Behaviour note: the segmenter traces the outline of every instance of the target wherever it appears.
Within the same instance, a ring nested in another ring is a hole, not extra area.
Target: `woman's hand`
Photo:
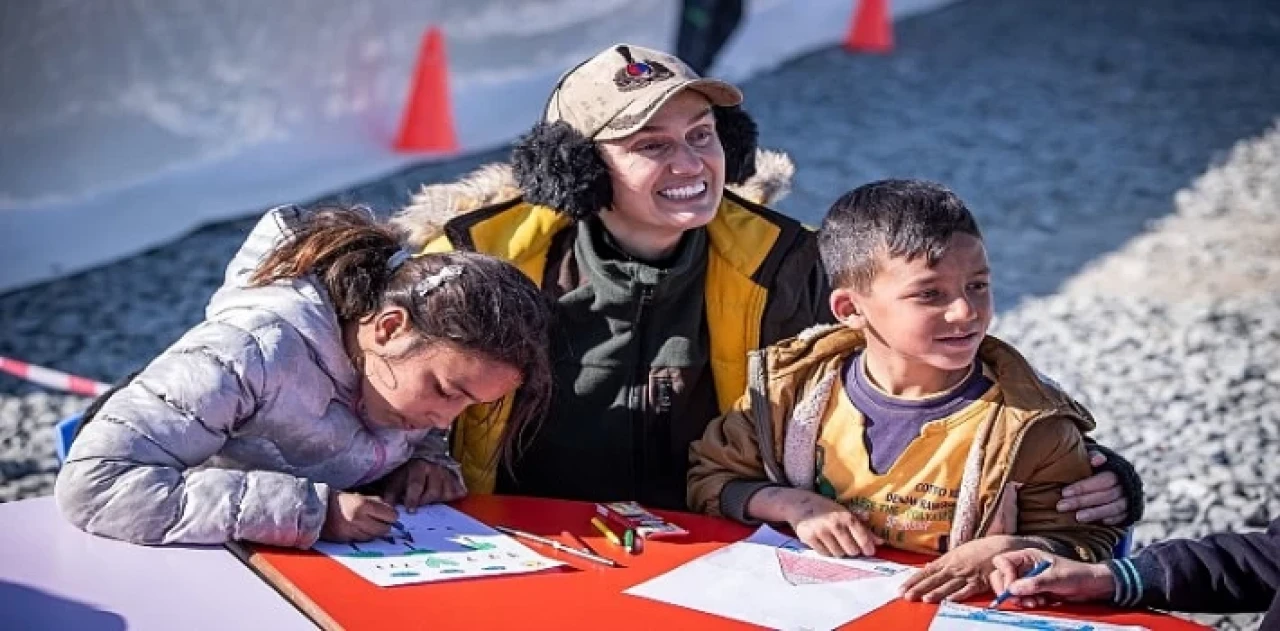
[[[393,505],[401,502],[409,512],[414,512],[418,506],[430,503],[447,502],[459,499],[466,494],[466,489],[449,468],[422,459],[414,458],[403,464],[386,477],[382,498],[387,503]]]
[[[989,580],[994,570],[991,559],[1001,553],[1024,549],[1036,545],[1019,537],[1006,535],[995,535],[967,542],[925,565],[920,571],[909,578],[900,589],[903,599],[935,603],[945,600],[962,601],[991,590]]]
[[[393,522],[398,518],[398,512],[393,506],[376,497],[341,491],[331,491],[328,503],[326,515],[320,534],[321,539],[334,542],[367,541],[387,535]]]
[[[1127,519],[1128,504],[1118,477],[1114,472],[1103,471],[1065,487],[1062,492],[1063,499],[1057,504],[1056,509],[1062,513],[1075,513],[1075,518],[1081,522],[1101,522],[1108,525],[1115,525],[1123,522]],[[1107,462],[1106,455],[1097,451],[1090,451],[1090,464],[1096,469]]]

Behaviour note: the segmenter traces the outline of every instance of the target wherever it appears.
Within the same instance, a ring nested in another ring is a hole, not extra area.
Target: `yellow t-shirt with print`
[[[891,466],[881,475],[873,471],[866,446],[864,415],[854,405],[843,387],[837,387],[825,412],[817,443],[817,491],[848,507],[875,533],[895,548],[927,554],[943,554],[949,549],[949,535],[961,484],[965,462],[979,425],[1000,405],[1001,395],[998,385],[993,384],[983,396],[950,415],[926,423]]]

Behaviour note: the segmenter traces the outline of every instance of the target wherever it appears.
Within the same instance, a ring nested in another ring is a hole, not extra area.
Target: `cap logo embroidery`
[[[673,77],[674,73],[664,65],[656,61],[650,60],[635,60],[627,46],[619,46],[615,49],[627,63],[615,73],[613,81],[616,87],[622,92],[627,92],[643,88],[654,82],[662,81]]]

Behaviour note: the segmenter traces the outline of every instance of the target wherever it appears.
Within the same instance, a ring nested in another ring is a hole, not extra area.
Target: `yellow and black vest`
[[[709,333],[710,363],[718,409],[725,410],[745,392],[747,352],[791,336],[812,325],[830,321],[824,273],[818,258],[814,232],[794,220],[726,191],[716,217],[706,227],[705,316]],[[426,244],[423,254],[458,249],[481,252],[508,260],[541,286],[547,274],[548,260],[556,238],[574,222],[553,209],[516,199],[470,212],[448,221],[442,235]],[[470,408],[456,421],[453,431],[453,454],[462,464],[465,480],[471,493],[492,493],[496,488],[498,443],[513,403],[506,400],[494,414],[488,405]]]

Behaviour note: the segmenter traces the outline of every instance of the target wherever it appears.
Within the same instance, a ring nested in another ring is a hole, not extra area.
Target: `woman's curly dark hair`
[[[611,204],[613,193],[608,168],[595,143],[563,121],[551,123],[539,122],[514,145],[511,160],[514,177],[527,202],[556,209],[577,221],[589,217]],[[755,174],[755,160],[758,132],[756,122],[739,106],[726,107],[714,106],[713,110],[718,135],[725,152],[727,184],[741,184]]]
[[[713,107],[718,136],[724,149],[726,165],[726,182],[730,184],[742,184],[756,174],[756,154],[758,138],[758,126],[749,114],[740,106]]]
[[[511,162],[515,179],[526,201],[556,209],[577,220],[585,219],[611,203],[613,194],[608,168],[594,143],[564,121],[551,123],[540,122],[519,140],[513,149]]]

